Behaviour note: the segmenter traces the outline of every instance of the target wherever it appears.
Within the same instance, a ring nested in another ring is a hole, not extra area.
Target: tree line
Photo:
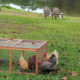
[[[60,8],[61,11],[66,13],[67,14],[78,14],[76,15],[80,14],[80,9],[79,11],[80,7],[80,0],[1,0],[0,4],[1,2],[1,4],[4,3],[2,4],[8,3],[6,4],[13,3],[19,5],[21,5],[22,8],[25,8],[27,6],[32,6],[29,8],[34,8],[35,10],[38,6],[38,8],[44,8],[42,7],[47,6],[52,9],[53,7],[57,7]]]

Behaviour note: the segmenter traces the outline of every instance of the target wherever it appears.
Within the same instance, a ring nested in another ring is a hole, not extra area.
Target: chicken
[[[51,54],[46,54],[48,55],[44,54],[44,58],[46,61],[50,58]]]
[[[53,53],[55,55],[57,62],[56,64],[58,65],[58,53],[56,49]]]
[[[22,70],[28,70],[28,63],[24,58],[22,53],[19,59],[19,64]]]
[[[29,69],[31,70],[35,70],[36,58],[36,56],[34,55],[32,56],[28,59]]]
[[[56,65],[57,61],[56,60],[56,56],[53,54],[52,54],[48,61],[42,62],[39,68],[41,71],[42,72],[48,72],[56,70]]]
[[[51,54],[47,54],[47,57],[44,53],[45,60],[49,60],[49,59],[53,53],[55,56],[57,61],[56,65],[58,65],[58,54],[57,50],[54,50]]]
[[[31,56],[28,60],[28,63],[29,69],[34,71],[35,70],[36,60],[36,55]],[[38,62],[39,66],[41,63],[40,59]]]

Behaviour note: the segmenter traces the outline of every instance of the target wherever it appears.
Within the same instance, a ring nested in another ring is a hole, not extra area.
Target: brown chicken
[[[30,70],[34,71],[35,70],[36,60],[36,55],[31,56],[28,60],[28,65]],[[40,59],[38,62],[39,66],[41,63]]]
[[[23,54],[22,53],[19,59],[19,64],[22,70],[28,70],[28,63],[24,58]]]
[[[31,70],[35,70],[36,58],[36,56],[34,55],[32,56],[28,59],[29,69]]]

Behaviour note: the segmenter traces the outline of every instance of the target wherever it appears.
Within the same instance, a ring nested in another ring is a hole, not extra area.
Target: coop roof
[[[6,49],[10,49],[23,50],[29,50],[33,51],[40,48],[47,43],[47,41],[35,40],[29,40],[15,39],[7,39],[1,38],[0,41],[0,48],[4,49],[2,48]]]

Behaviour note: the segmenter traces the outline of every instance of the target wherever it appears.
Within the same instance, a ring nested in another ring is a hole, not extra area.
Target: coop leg
[[[12,72],[12,50],[10,50],[10,57],[9,68],[9,72]]]
[[[47,42],[46,44],[46,61],[47,59]]]
[[[42,48],[42,62],[44,57],[43,47]]]
[[[36,54],[36,68],[35,73],[38,74],[38,63],[39,51],[37,51]]]
[[[22,50],[23,58],[24,56],[24,50]]]

